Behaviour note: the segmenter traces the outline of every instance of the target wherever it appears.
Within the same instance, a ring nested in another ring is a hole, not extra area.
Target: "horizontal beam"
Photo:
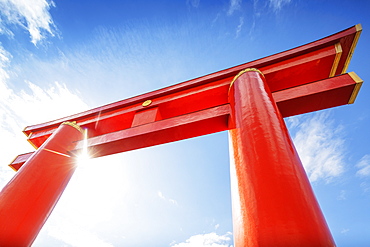
[[[353,103],[363,82],[353,71],[349,73],[345,74],[328,79],[280,91],[272,94],[283,117],[287,117],[325,109]]]
[[[103,135],[90,138],[87,141],[87,145],[91,157],[99,157],[113,154],[142,148],[190,138],[218,132],[223,131],[228,129],[229,104],[219,106],[175,117],[154,122],[119,131],[114,132]],[[84,145],[84,141],[79,141],[75,150],[72,151],[73,154],[77,154],[81,152]]]
[[[23,154],[17,156],[9,165],[14,171],[18,171],[21,167],[35,152],[31,152]]]
[[[97,157],[166,143],[221,131],[229,129],[228,123],[229,109],[228,103],[208,108],[200,111],[196,111],[165,119],[146,123],[122,130],[91,137],[87,140],[89,151],[93,157]],[[274,99],[281,113],[285,117],[352,103],[357,94],[360,87],[363,81],[353,72],[280,91],[273,93]],[[33,153],[26,153],[28,154],[19,155],[10,165],[14,170],[18,170],[22,165]],[[73,152],[75,154],[81,151],[83,144],[81,140]],[[145,114],[145,112],[140,112],[140,116]]]
[[[138,112],[143,111],[151,107],[158,107],[158,120],[167,119],[196,111],[199,111],[227,103],[227,94],[229,85],[234,76],[243,69],[252,67],[260,69],[265,75],[270,88],[273,93],[327,78],[341,74],[346,68],[357,42],[358,37],[361,32],[361,26],[357,25],[348,29],[314,42],[286,51],[224,70],[178,84],[155,91],[93,109],[57,120],[26,127],[24,131],[30,143],[37,148],[47,139],[62,122],[69,121],[75,121],[81,126],[90,130],[93,137],[130,128]],[[145,106],[141,105],[147,100],[151,100],[152,104]]]

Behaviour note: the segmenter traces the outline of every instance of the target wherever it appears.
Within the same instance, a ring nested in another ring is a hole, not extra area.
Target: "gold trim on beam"
[[[347,70],[353,54],[359,39],[360,35],[362,31],[362,27],[361,24],[358,24],[354,27],[356,28],[356,32],[355,37],[354,39],[348,55],[343,68],[342,73],[346,73]]]
[[[333,77],[334,76],[339,64],[340,59],[342,54],[342,48],[340,44],[341,43],[336,43],[338,44],[335,44],[336,55],[330,72],[329,75],[329,77]]]
[[[41,149],[55,154],[64,156],[70,158],[71,156],[70,155],[59,152],[45,148]]]
[[[34,145],[32,141],[31,143],[30,137],[31,138],[33,133],[31,133],[28,137],[27,141],[37,150],[38,148],[35,144]]]
[[[27,134],[25,130],[26,130],[27,127],[25,127],[22,132],[28,137],[31,136]],[[32,132],[31,133],[32,135]]]
[[[12,166],[12,165],[7,165],[14,170],[15,172],[19,171]]]
[[[12,168],[16,173],[18,170],[14,168],[12,164],[18,157],[17,155],[11,162],[8,166]]]
[[[356,99],[363,82],[363,80],[354,72],[350,72],[348,73],[351,77],[356,83],[355,87],[352,92],[351,96],[348,102],[348,104],[353,104],[355,100]]]

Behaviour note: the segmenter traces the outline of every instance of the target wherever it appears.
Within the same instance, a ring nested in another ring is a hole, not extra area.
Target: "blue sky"
[[[289,118],[286,122],[333,235],[338,246],[370,246],[370,90],[367,82],[370,78],[370,34],[370,2],[357,0],[329,1],[277,0],[241,0],[207,1],[203,0],[113,1],[92,1],[0,0],[0,162],[0,187],[4,186],[15,173],[6,165],[18,154],[33,151],[22,131],[25,126],[36,124],[161,88],[289,49],[316,40],[360,23],[364,28],[348,70],[356,72],[365,82],[354,104]],[[206,246],[233,246],[229,176],[229,160],[227,131],[215,134],[111,156],[90,160],[88,164],[80,165],[55,209],[36,240],[33,246],[169,246],[173,247]]]

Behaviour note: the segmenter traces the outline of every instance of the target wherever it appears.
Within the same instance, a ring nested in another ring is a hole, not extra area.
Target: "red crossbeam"
[[[136,149],[170,142],[193,137],[204,135],[229,129],[228,122],[229,108],[227,103],[204,110],[186,114],[158,121],[154,121],[130,128],[93,137],[88,138],[88,146],[93,157],[97,157]],[[284,90],[273,93],[273,96],[283,116],[286,117],[342,105],[353,103],[358,91],[361,87],[362,81],[354,72],[350,73]],[[18,170],[28,159],[33,153],[19,155],[10,165],[14,170]],[[79,153],[84,145],[81,141],[74,152]]]
[[[346,70],[361,31],[361,26],[357,25],[348,29],[314,42],[283,52],[198,78],[152,92],[124,100],[67,117],[41,124],[25,127],[24,132],[28,137],[28,141],[36,148],[40,147],[62,122],[69,121],[76,121],[80,126],[89,130],[88,146],[95,149],[92,156],[96,157],[136,149],[211,133],[228,129],[228,102],[227,95],[232,78],[243,69],[252,67],[257,68],[263,72],[269,87],[283,117],[289,116],[346,104],[353,103],[362,82],[353,72],[342,75]],[[17,156],[10,166],[17,170],[32,153]],[[76,152],[82,146],[79,142]]]

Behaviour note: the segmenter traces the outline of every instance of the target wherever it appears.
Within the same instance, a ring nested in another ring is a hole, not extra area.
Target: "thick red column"
[[[61,125],[21,168],[7,185],[3,189],[0,194],[0,246],[30,246],[33,242],[59,199],[71,177],[76,167],[75,159],[68,155],[68,151],[74,149],[75,142],[83,138],[82,130],[75,123],[67,122]]]
[[[262,73],[255,69],[246,69],[236,76],[230,88],[229,95],[229,100],[231,107],[230,127],[231,171],[231,180],[234,242],[234,246],[238,247],[255,246],[311,246],[336,246],[313,192],[308,179],[289,135],[282,117],[274,101]]]

